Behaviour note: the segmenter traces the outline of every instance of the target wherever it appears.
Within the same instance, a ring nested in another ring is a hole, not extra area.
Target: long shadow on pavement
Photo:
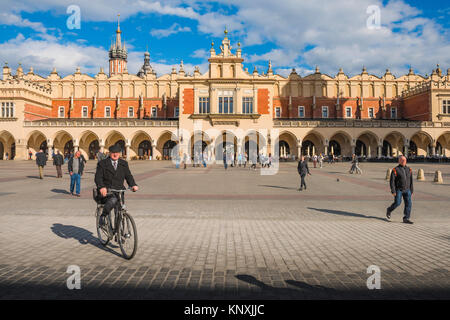
[[[261,290],[269,292],[276,296],[287,296],[285,295],[307,298],[330,298],[330,295],[336,292],[336,290],[331,288],[324,287],[319,285],[311,285],[304,282],[292,280],[285,280],[286,283],[301,289],[300,291],[296,289],[284,288],[278,288],[270,286],[250,275],[235,275],[237,279],[259,287]]]
[[[282,189],[293,190],[297,190],[297,188],[289,187],[278,186],[270,185],[257,185],[263,187],[277,188]]]
[[[70,192],[66,191],[68,190],[60,189],[52,189],[51,192],[63,194],[68,194],[69,196]]]
[[[64,225],[59,223],[55,223],[51,228],[52,232],[58,236],[65,239],[70,239],[72,238],[78,240],[81,245],[90,244],[105,251],[113,254],[117,256],[122,257],[122,256],[113,250],[107,247],[102,246],[98,238],[94,237],[91,232],[83,228],[78,227],[71,225]],[[108,245],[112,246],[111,244]]]
[[[317,211],[326,213],[331,214],[346,216],[363,218],[380,220],[383,221],[389,221],[385,218],[377,217],[373,216],[369,216],[361,214],[344,211],[327,209],[321,209],[309,207],[306,208],[309,209]]]

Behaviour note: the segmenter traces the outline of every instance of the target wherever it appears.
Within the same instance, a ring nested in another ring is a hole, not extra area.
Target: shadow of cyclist
[[[65,225],[58,223],[54,223],[51,229],[53,233],[62,238],[67,239],[74,239],[78,240],[80,244],[90,244],[96,247],[119,256],[121,256],[113,250],[107,247],[102,246],[98,238],[94,237],[93,233],[83,228],[78,227],[71,225]],[[111,244],[109,244],[113,247],[117,248],[118,247]]]

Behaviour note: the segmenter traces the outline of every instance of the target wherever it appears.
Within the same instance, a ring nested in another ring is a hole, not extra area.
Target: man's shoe
[[[76,197],[80,197],[80,194],[75,194]]]
[[[403,219],[403,223],[408,224],[413,224],[413,222],[408,219]]]
[[[391,218],[391,211],[390,213],[389,208],[387,208],[386,212],[386,216],[389,221]]]

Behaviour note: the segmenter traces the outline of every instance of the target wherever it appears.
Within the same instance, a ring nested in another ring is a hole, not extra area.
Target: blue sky
[[[135,74],[143,61],[143,53],[149,48],[152,65],[159,75],[167,73],[183,59],[186,69],[191,72],[196,64],[205,73],[211,40],[218,51],[226,25],[233,45],[241,41],[245,67],[252,71],[255,66],[260,72],[266,70],[270,58],[275,72],[285,76],[294,68],[303,76],[309,74],[317,65],[321,72],[334,76],[341,67],[350,76],[361,72],[363,65],[371,73],[381,77],[388,67],[397,77],[407,72],[410,64],[420,74],[429,74],[438,62],[443,70],[450,68],[450,6],[448,1],[396,0],[392,1],[370,0],[303,1],[297,0],[228,0],[208,1],[188,0],[184,1],[176,0],[157,1],[145,0],[42,0],[38,2],[29,0],[2,0],[0,4],[0,62],[6,61],[15,70],[20,61],[25,71],[33,66],[35,72],[47,76],[55,66],[61,75],[73,73],[78,65],[83,72],[94,76],[102,66],[107,72],[108,60],[107,52],[117,26],[117,13],[120,13],[122,36],[128,46],[128,71]],[[68,29],[66,23],[70,15],[66,12],[69,5],[79,5],[81,16],[81,29]],[[368,28],[367,24],[370,14],[366,11],[370,5],[376,5],[380,10],[380,28]]]

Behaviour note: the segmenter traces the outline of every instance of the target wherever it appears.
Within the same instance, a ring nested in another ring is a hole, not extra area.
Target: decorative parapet
[[[158,120],[132,119],[46,119],[48,120],[24,121],[24,127],[178,127],[178,120]]]
[[[351,127],[355,128],[359,127],[366,128],[421,128],[425,127],[432,128],[450,128],[450,122],[441,122],[419,121],[403,121],[381,120],[346,120],[324,121],[316,121],[294,120],[274,120],[274,127],[278,128],[287,127],[304,127],[308,128],[323,127]]]
[[[414,86],[409,89],[402,92],[402,97],[404,98],[423,93],[431,90],[432,89],[449,89],[450,91],[450,85],[449,81],[445,80],[432,80],[430,81],[422,82]]]

